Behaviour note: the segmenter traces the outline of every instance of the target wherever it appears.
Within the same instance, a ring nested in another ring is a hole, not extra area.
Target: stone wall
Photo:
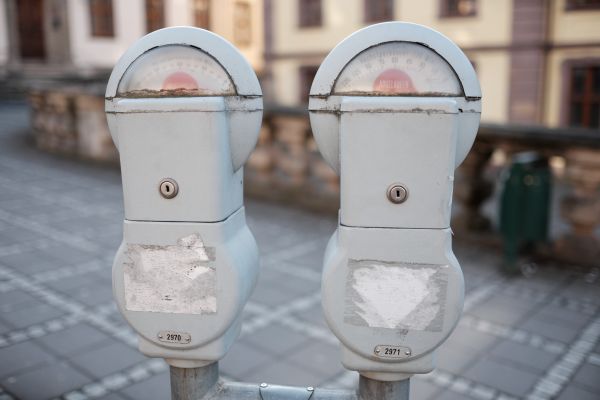
[[[79,87],[67,87],[59,89],[35,89],[30,91],[29,98],[32,114],[32,128],[36,143],[39,148],[49,152],[77,157],[100,162],[114,163],[118,162],[118,153],[113,144],[107,125],[104,110],[104,99],[93,87],[88,90],[83,90]]]
[[[464,232],[463,237],[471,236],[479,241],[486,240],[497,245],[501,243],[490,222],[481,212],[482,205],[492,196],[495,183],[485,175],[493,155],[500,149],[509,160],[511,154],[532,149],[548,157],[557,156],[566,161],[565,174],[561,181],[570,189],[560,200],[560,218],[570,225],[570,231],[551,242],[547,253],[569,263],[597,266],[600,258],[600,240],[597,233],[600,222],[600,135],[594,131],[560,130],[526,126],[482,125],[474,147],[456,174],[454,198],[459,210],[453,217],[453,229]],[[308,116],[305,110],[267,106],[257,146],[245,167],[245,192],[251,196],[334,213],[339,207],[339,181],[337,176],[320,155],[310,129]],[[104,100],[99,88],[60,87],[33,90],[29,96],[32,108],[32,125],[38,147],[47,151],[101,162],[118,163],[118,154],[111,140],[104,113]]]
[[[339,207],[339,181],[337,176],[321,157],[311,132],[307,114],[293,110],[279,109],[266,112],[263,123],[257,147],[251,155],[246,167],[246,192],[255,197],[275,200],[288,203],[301,205],[308,208],[327,211],[336,211]]]

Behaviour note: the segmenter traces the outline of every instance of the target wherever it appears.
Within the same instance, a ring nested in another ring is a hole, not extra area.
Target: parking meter
[[[105,108],[112,138],[120,153],[125,215],[123,240],[113,265],[113,291],[120,311],[139,336],[139,349],[147,356],[165,358],[173,367],[199,367],[222,358],[239,333],[242,309],[255,284],[258,270],[258,252],[254,238],[246,224],[243,203],[243,166],[257,141],[262,115],[262,94],[256,75],[242,55],[224,39],[208,31],[190,27],[176,27],[158,30],[143,37],[127,50],[113,69],[106,92]]]
[[[464,285],[462,272],[451,246],[450,212],[455,168],[463,161],[474,141],[480,119],[481,93],[477,77],[469,60],[457,46],[442,34],[420,25],[398,22],[390,22],[370,26],[351,35],[334,48],[319,68],[310,91],[309,109],[312,128],[322,155],[340,175],[340,201],[339,224],[326,249],[322,283],[322,303],[327,323],[342,344],[342,364],[372,379],[387,381],[406,379],[413,374],[430,372],[433,368],[434,351],[449,335],[457,324],[463,307]]]

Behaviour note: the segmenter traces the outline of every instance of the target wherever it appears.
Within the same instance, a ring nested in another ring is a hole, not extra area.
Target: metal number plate
[[[172,331],[160,331],[157,336],[160,341],[163,342],[171,343],[186,344],[190,343],[191,339],[191,334],[187,333]]]
[[[402,346],[384,345],[377,345],[374,350],[374,354],[379,357],[384,358],[401,359],[410,357],[412,353],[411,349],[407,347]]]

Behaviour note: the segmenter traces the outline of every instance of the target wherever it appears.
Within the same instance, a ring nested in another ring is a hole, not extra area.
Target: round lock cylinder
[[[159,185],[159,191],[162,196],[166,199],[170,199],[175,197],[177,195],[178,191],[178,187],[177,182],[172,179],[168,178],[162,180]]]
[[[239,333],[242,309],[254,287],[258,271],[258,251],[255,240],[246,223],[243,202],[243,166],[257,141],[262,115],[262,93],[255,73],[239,51],[224,39],[206,30],[189,27],[174,27],[155,31],[141,38],[126,51],[114,68],[106,90],[105,107],[112,138],[120,153],[125,215],[123,240],[113,263],[113,293],[120,312],[137,333],[141,352],[148,356],[165,358],[169,364],[179,367],[197,367],[217,361],[225,355]]]
[[[388,188],[387,192],[387,196],[390,201],[395,204],[402,204],[407,200],[408,196],[408,191],[404,185],[398,184],[394,184]]]
[[[440,33],[421,25],[398,22],[388,22],[367,27],[351,35],[336,46],[324,60],[315,77],[310,91],[309,110],[312,129],[320,151],[325,159],[340,176],[340,201],[339,226],[329,242],[325,256],[322,285],[322,303],[327,323],[342,343],[342,361],[345,366],[373,379],[402,380],[416,373],[425,373],[433,370],[433,352],[452,332],[461,314],[464,291],[463,275],[452,249],[450,223],[454,170],[466,156],[474,141],[480,119],[481,93],[477,77],[469,60],[456,45]]]

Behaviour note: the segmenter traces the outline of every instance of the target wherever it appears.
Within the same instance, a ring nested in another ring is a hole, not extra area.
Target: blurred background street
[[[359,375],[341,367],[338,342],[323,320],[320,301],[322,259],[327,242],[337,225],[339,178],[318,153],[306,111],[310,85],[323,58],[344,36],[373,23],[395,20],[425,24],[445,34],[462,48],[474,67],[482,86],[482,124],[471,153],[456,172],[453,208],[454,249],[466,278],[465,312],[455,332],[439,350],[435,372],[411,379],[411,399],[548,400],[599,400],[600,387],[600,0],[587,0],[33,0],[0,0],[0,399],[168,399],[170,394],[168,367],[162,360],[145,358],[137,349],[137,337],[117,311],[111,292],[111,265],[122,238],[123,205],[119,157],[110,137],[104,113],[104,93],[109,73],[123,52],[144,34],[167,26],[190,25],[212,30],[237,46],[256,71],[264,93],[265,111],[258,144],[244,169],[247,217],[261,252],[261,270],[256,289],[244,311],[242,335],[219,365],[224,378],[245,382],[345,388],[355,387]]]
[[[123,212],[119,170],[90,165],[45,154],[31,146],[26,104],[5,104],[0,107],[0,194],[0,399],[36,399],[62,397],[69,399],[168,399],[170,391],[167,365],[161,360],[147,359],[136,350],[136,336],[119,315],[111,295],[111,261],[120,243]],[[457,240],[455,250],[465,274],[467,290],[464,315],[452,337],[441,347],[436,372],[412,380],[412,399],[515,399],[555,391],[561,399],[594,400],[600,392],[600,280],[597,271],[548,262],[539,265],[528,277],[507,277],[501,273],[502,256],[497,252]],[[242,335],[220,365],[225,378],[248,382],[266,382],[303,386],[350,387],[356,384],[358,374],[342,369],[337,342],[324,323],[320,302],[320,273],[325,245],[336,225],[335,215],[318,214],[249,199],[247,203],[248,222],[261,249],[261,272],[255,292],[245,309]]]

